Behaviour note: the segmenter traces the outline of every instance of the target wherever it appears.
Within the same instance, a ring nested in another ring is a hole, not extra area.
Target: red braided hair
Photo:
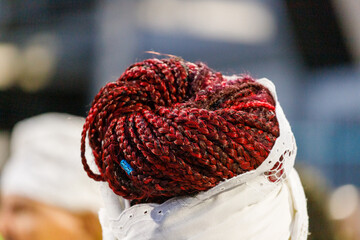
[[[221,181],[257,168],[267,156],[280,132],[275,114],[275,102],[267,89],[248,76],[244,76],[234,80],[226,80],[220,72],[215,72],[202,63],[196,64],[172,57],[168,59],[150,59],[131,65],[116,82],[112,82],[103,87],[95,97],[83,128],[81,154],[84,168],[90,177],[98,181],[106,181],[115,193],[134,202],[162,202],[170,197],[194,194],[215,186]],[[93,173],[89,167],[85,155],[85,141],[87,135],[100,174]]]

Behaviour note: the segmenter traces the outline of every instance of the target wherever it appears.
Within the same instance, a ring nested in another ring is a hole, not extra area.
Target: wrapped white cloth
[[[202,192],[193,197],[185,197],[173,198],[162,204],[140,204],[130,207],[126,207],[126,200],[121,199],[111,191],[107,184],[102,185],[102,194],[105,208],[100,211],[100,219],[103,229],[103,240],[151,240],[216,240],[220,239],[251,240],[269,239],[274,240],[302,240],[307,239],[308,231],[308,219],[305,195],[297,172],[293,168],[297,149],[294,137],[288,122],[277,99],[274,85],[268,79],[260,79],[259,82],[269,89],[276,101],[276,113],[280,128],[280,134],[267,158],[257,169],[224,181],[208,191]]]
[[[100,207],[101,201],[98,189],[94,182],[89,179],[82,167],[80,153],[80,142],[82,127],[85,121],[83,118],[61,113],[47,113],[24,120],[16,124],[12,132],[11,141],[10,157],[7,162],[2,172],[1,179],[1,190],[2,194],[11,194],[25,197],[73,211],[91,211],[97,213]]]

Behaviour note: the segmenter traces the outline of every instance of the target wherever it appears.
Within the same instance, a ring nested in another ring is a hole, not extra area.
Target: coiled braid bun
[[[221,181],[257,168],[267,157],[279,133],[279,128],[275,113],[275,102],[267,89],[248,76],[226,78],[220,72],[215,72],[203,63],[191,63],[176,57],[162,59],[148,59],[131,65],[116,82],[112,82],[103,87],[95,97],[83,128],[81,144],[81,152],[84,168],[90,177],[98,181],[106,181],[115,193],[135,203],[146,202],[162,202],[174,196],[191,195],[212,188]],[[90,169],[85,156],[85,143],[87,136],[100,174],[95,173]]]

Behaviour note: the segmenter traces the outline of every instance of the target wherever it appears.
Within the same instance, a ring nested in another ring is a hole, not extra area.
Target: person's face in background
[[[63,209],[19,196],[12,195],[10,196],[1,196],[0,209],[0,233],[5,240],[43,240],[86,239],[101,239],[101,230],[97,218],[94,214],[75,214]]]

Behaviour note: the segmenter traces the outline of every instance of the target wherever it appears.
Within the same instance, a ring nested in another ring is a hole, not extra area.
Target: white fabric
[[[295,140],[288,122],[277,99],[275,87],[268,79],[260,79],[259,82],[269,89],[276,101],[276,114],[280,129],[280,135],[277,139],[268,157],[257,169],[224,181],[208,191],[202,192],[193,197],[173,198],[162,204],[140,204],[126,208],[108,186],[102,184],[102,193],[105,209],[100,212],[100,217],[104,231],[104,240],[111,240],[115,239],[128,240],[134,239],[141,240],[157,239],[190,240],[228,239],[245,240],[271,239],[276,240],[300,240],[307,239],[308,229],[308,219],[305,195],[299,178],[296,171],[293,167],[297,150]]]
[[[80,153],[80,142],[82,127],[85,121],[83,118],[61,113],[47,113],[24,120],[16,124],[12,132],[11,141],[10,157],[7,162],[1,176],[1,191],[4,195],[9,194],[18,195],[64,208],[73,211],[89,210],[96,213],[100,207],[101,201],[97,187],[93,181],[89,179],[82,167]]]

